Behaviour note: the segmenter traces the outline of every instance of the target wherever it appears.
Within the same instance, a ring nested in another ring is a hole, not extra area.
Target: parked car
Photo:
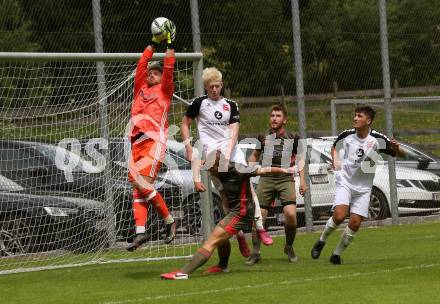
[[[0,140],[0,174],[22,185],[33,193],[43,192],[48,193],[63,191],[78,193],[81,197],[104,202],[106,198],[106,184],[111,184],[112,200],[115,217],[117,238],[130,241],[134,234],[134,221],[132,215],[132,186],[127,180],[126,167],[123,176],[113,173],[106,177],[101,169],[78,155],[61,147],[45,143],[16,140]],[[158,191],[162,194],[169,206],[181,204],[176,198],[181,198],[180,188],[168,180],[158,179],[156,183]],[[163,224],[155,219],[150,211],[148,231],[153,238],[163,231]],[[67,178],[63,165],[56,160],[57,152],[68,164],[73,158],[77,165],[69,170],[72,179]],[[115,164],[111,167],[115,169],[121,168]]]
[[[78,251],[82,252],[104,248],[108,246],[104,207],[101,202],[78,197],[72,193],[51,191],[50,193],[42,191],[37,194],[30,191],[19,184],[5,177],[0,175],[0,256],[8,256],[60,249]]]

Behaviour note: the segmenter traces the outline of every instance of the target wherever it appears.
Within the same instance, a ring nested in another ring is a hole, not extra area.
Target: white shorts
[[[346,187],[340,185],[336,185],[335,197],[333,205],[332,210],[338,205],[345,205],[350,206],[350,212],[361,216],[368,219],[369,211],[369,207],[370,201],[371,191],[365,192],[358,192]]]

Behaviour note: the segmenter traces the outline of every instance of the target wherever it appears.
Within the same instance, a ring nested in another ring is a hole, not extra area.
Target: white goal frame
[[[107,108],[105,81],[104,86],[100,83],[103,78],[103,67],[105,62],[120,61],[131,61],[135,62],[141,57],[142,53],[59,53],[13,52],[0,52],[0,62],[86,62],[96,62],[96,74],[98,87],[100,120],[100,133],[103,139],[108,139],[109,133],[106,114]],[[176,61],[192,61],[193,65],[194,93],[194,97],[202,94],[204,90],[202,78],[203,58],[203,53],[175,53]],[[60,268],[85,265],[99,263],[119,262],[136,261],[155,260],[159,259],[154,257],[148,258],[138,258],[132,259],[116,259],[112,260],[100,259],[96,259],[90,262],[76,262],[69,264],[32,267],[19,267],[15,269],[0,270],[0,275],[9,273],[34,271],[48,269]],[[201,196],[203,203],[201,204],[202,214],[202,224],[203,236],[206,237],[212,228],[213,222],[211,211],[211,206],[205,200],[211,201],[212,193],[206,193]],[[110,242],[114,244],[115,240],[115,227],[108,227],[108,233]],[[165,57],[165,53],[154,53],[152,60],[160,60]],[[175,99],[187,105],[191,103],[190,102],[174,94]],[[106,192],[106,201],[111,199],[111,188],[108,195]],[[183,256],[176,256],[172,257],[166,256],[162,259],[179,258]],[[108,218],[113,218],[115,214],[107,214]],[[190,243],[196,241],[189,239]],[[109,157],[109,155],[104,156]]]

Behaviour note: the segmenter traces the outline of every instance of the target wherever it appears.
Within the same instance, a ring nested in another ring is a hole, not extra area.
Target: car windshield
[[[0,191],[5,192],[20,191],[24,190],[24,188],[15,182],[1,175],[0,176]]]
[[[51,145],[42,144],[34,147],[38,152],[42,154],[46,157],[50,159],[55,165],[57,153],[65,160],[61,166],[57,165],[59,169],[63,170],[69,167],[70,163],[78,164],[70,171],[76,172],[97,173],[101,171],[99,169],[92,165],[90,161],[83,160],[80,156],[62,147]]]

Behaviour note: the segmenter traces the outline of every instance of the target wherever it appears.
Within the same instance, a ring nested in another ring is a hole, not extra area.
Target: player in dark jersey
[[[351,243],[363,220],[368,217],[368,210],[377,160],[381,159],[379,153],[383,153],[393,156],[404,156],[405,152],[399,147],[399,143],[395,139],[391,140],[386,136],[370,128],[375,116],[375,112],[370,106],[360,106],[355,109],[353,124],[353,129],[343,131],[337,138],[333,145],[331,152],[332,158],[332,166],[335,171],[335,198],[333,204],[333,215],[329,219],[320,237],[311,250],[311,256],[315,259],[319,258],[321,252],[330,234],[344,221],[345,217],[349,214],[349,220],[348,224],[342,233],[340,241],[330,257],[330,262],[334,264],[341,264],[340,256],[347,246]]]
[[[218,151],[215,155],[215,161],[213,165],[210,169],[211,174],[220,180],[225,190],[227,196],[229,212],[217,225],[208,238],[193,256],[192,260],[182,268],[169,273],[165,273],[160,276],[164,279],[168,279],[172,280],[181,279],[187,279],[188,275],[204,264],[210,257],[216,248],[221,248],[219,264],[213,267],[221,268],[223,272],[228,272],[227,266],[230,254],[230,245],[225,247],[225,243],[228,243],[230,238],[241,230],[252,225],[254,218],[255,206],[252,198],[249,178],[253,176],[268,174],[288,174],[293,172],[293,168],[273,168],[275,167],[262,168],[258,166],[252,167],[248,167],[230,162],[228,168],[227,172],[219,172],[220,161],[221,153]]]
[[[299,137],[287,131],[284,127],[286,125],[288,117],[286,108],[281,105],[274,105],[270,111],[270,116],[269,120],[270,128],[264,136],[259,136],[259,140],[262,145],[257,149],[255,149],[250,157],[249,162],[257,162],[262,156],[262,167],[289,167],[294,166],[298,149]],[[272,174],[260,177],[257,188],[257,195],[261,210],[263,221],[267,217],[268,211],[276,197],[280,199],[282,205],[285,220],[284,225],[286,241],[284,251],[290,262],[297,262],[297,257],[293,248],[293,244],[296,234],[297,223],[296,214],[296,192],[293,174],[276,175]],[[260,249],[260,241],[253,232],[253,252],[245,264],[249,265],[253,265],[261,260]],[[300,169],[300,193],[303,194],[307,191],[307,186],[304,177],[304,171]]]

